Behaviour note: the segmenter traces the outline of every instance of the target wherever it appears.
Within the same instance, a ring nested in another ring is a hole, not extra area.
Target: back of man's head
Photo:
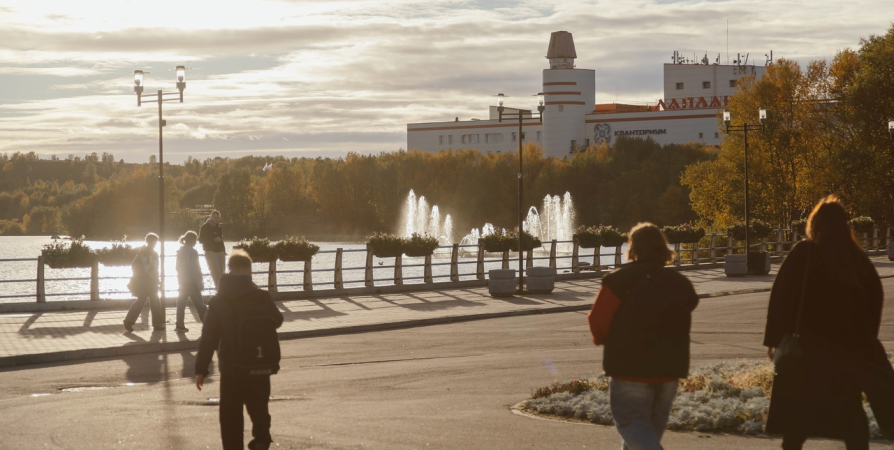
[[[252,263],[252,259],[246,251],[239,249],[235,249],[230,255],[227,263],[230,274],[241,275],[251,275],[252,271],[251,267]]]

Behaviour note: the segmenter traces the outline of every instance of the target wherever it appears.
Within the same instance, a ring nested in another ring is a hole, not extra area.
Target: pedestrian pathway
[[[283,339],[348,333],[525,314],[572,311],[589,309],[600,285],[598,278],[556,282],[555,292],[547,295],[530,294],[503,298],[490,298],[486,287],[282,301],[277,304],[285,317],[279,332]],[[194,349],[202,328],[192,310],[187,316],[188,333],[178,333],[173,330],[174,308],[168,308],[166,315],[168,321],[167,332],[153,332],[144,312],[133,333],[125,333],[122,324],[126,310],[95,310],[0,314],[0,368],[61,361],[189,349]],[[769,275],[738,278],[726,278],[722,267],[683,271],[703,298],[742,293],[769,291],[779,265]],[[880,276],[894,278],[894,263],[885,257],[872,257]]]

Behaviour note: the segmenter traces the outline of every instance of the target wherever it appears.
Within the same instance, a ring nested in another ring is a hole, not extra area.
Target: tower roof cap
[[[548,51],[546,58],[577,58],[572,35],[570,32],[564,31],[557,31],[551,33]]]

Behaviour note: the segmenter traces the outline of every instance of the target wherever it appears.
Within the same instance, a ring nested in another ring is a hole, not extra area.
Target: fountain
[[[523,224],[524,230],[540,238],[542,242],[547,243],[554,239],[561,241],[567,241],[572,239],[575,226],[575,214],[570,193],[566,192],[563,197],[546,195],[539,213],[536,207],[531,207]]]
[[[405,206],[404,216],[403,237],[410,237],[413,233],[422,234],[427,234],[431,236],[437,237],[441,245],[448,245],[453,243],[452,232],[452,218],[448,213],[441,223],[439,207],[436,205],[430,207],[424,196],[417,197],[414,191],[410,189]]]

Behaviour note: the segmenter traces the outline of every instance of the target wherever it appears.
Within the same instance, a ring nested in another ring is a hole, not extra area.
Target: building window
[[[703,134],[701,131],[699,134],[698,132],[698,137],[699,139],[703,139]]]
[[[512,132],[511,135],[511,141],[513,142],[517,142],[517,136],[516,132]]]
[[[729,87],[732,88],[736,88],[737,86],[737,80],[729,80]]]
[[[486,134],[485,135],[485,143],[499,143],[503,142],[503,134],[501,133],[488,133]]]
[[[447,141],[448,145],[449,145],[453,144],[452,139],[452,135],[448,135],[447,137]]]
[[[564,108],[564,105],[558,105],[558,112],[563,112]]]
[[[570,145],[570,152],[574,153],[575,152],[577,151],[577,141],[575,140],[571,140]]]
[[[479,135],[477,134],[470,134],[466,135],[462,135],[461,140],[462,144],[475,144],[479,143]]]
[[[719,138],[719,134],[720,133],[716,132],[715,131],[714,136],[715,139]]]
[[[684,88],[684,84],[683,82],[679,82],[677,83],[676,84],[676,90],[683,90]]]
[[[541,131],[537,131],[536,134],[536,139],[537,141],[541,141],[542,133]]]
[[[704,81],[702,84],[704,89],[710,89],[711,85],[710,81]]]
[[[439,135],[439,145],[443,145],[444,143],[444,137],[443,135]]]

